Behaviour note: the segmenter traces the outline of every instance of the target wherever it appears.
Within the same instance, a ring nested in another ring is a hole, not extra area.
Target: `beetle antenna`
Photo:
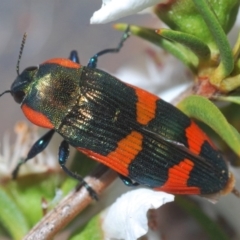
[[[27,35],[26,31],[23,36],[22,42],[21,45],[19,54],[16,68],[17,75],[19,76],[19,68],[20,62],[22,55],[23,51],[27,36]]]

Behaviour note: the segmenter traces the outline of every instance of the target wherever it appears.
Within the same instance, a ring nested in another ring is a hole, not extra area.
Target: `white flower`
[[[39,137],[37,131],[37,127],[35,126],[30,127],[24,122],[17,122],[14,129],[16,134],[15,140],[15,144],[10,144],[9,134],[5,134],[1,145],[0,162],[0,178],[12,179],[12,172],[15,168],[20,160],[26,157],[30,149],[35,142]],[[54,172],[60,170],[56,157],[51,154],[48,150],[44,150],[42,153],[38,154],[35,158],[31,159],[21,166],[18,176],[21,176],[36,173],[41,173],[50,171]]]
[[[160,3],[165,3],[169,1],[167,0],[103,0],[101,9],[95,12],[94,13],[90,20],[91,25],[92,24],[96,24],[105,23],[119,19],[119,18],[138,13],[139,12],[149,7]]]
[[[118,239],[131,240],[136,239],[147,233],[148,229],[148,224],[147,213],[149,209],[156,209],[166,203],[175,200],[173,195],[148,189],[137,189],[124,194],[111,206],[102,214],[103,221],[102,226],[105,235],[105,239]]]

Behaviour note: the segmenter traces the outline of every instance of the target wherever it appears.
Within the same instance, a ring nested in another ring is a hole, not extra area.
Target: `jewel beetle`
[[[187,194],[200,195],[225,194],[234,190],[234,177],[229,171],[226,161],[205,133],[198,127],[196,123],[174,106],[164,101],[158,97],[144,90],[121,81],[106,72],[96,68],[98,57],[104,54],[119,51],[130,33],[127,28],[118,47],[114,49],[107,49],[98,53],[91,58],[87,66],[80,65],[76,51],[71,52],[69,59],[61,58],[50,59],[36,67],[28,67],[19,75],[19,64],[25,40],[24,38],[20,52],[17,67],[18,75],[10,89],[1,94],[10,93],[21,108],[27,119],[36,125],[50,130],[33,145],[25,160],[21,161],[13,172],[13,177],[16,178],[20,166],[46,148],[55,132],[64,137],[59,149],[59,162],[64,171],[69,175],[83,182],[82,177],[70,171],[65,165],[69,152],[69,144],[79,151],[104,164],[117,172],[125,184],[130,186],[140,184],[158,190],[174,194]],[[84,182],[91,195],[95,192]]]

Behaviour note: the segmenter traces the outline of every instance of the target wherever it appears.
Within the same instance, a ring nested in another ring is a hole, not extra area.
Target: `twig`
[[[32,229],[25,237],[24,240],[38,240],[42,239],[47,240],[53,239],[53,237],[69,223],[83,210],[90,204],[93,200],[89,195],[88,191],[83,187],[78,191],[74,190],[69,193],[57,206],[41,219],[41,221],[35,226]],[[110,185],[117,176],[115,172],[100,164],[94,171],[91,175],[85,178],[86,182],[95,190],[98,195],[100,195],[102,191]]]

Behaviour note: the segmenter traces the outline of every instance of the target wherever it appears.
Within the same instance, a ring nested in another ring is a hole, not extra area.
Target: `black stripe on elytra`
[[[93,69],[83,68],[83,69],[80,81],[80,90],[81,94],[79,97],[80,101],[76,104],[63,121],[61,128],[58,130],[60,134],[64,136],[70,144],[76,147],[85,148],[94,152],[105,156],[116,149],[119,141],[127,137],[133,131],[132,119],[136,119],[136,107],[137,97],[134,89],[119,81],[114,77],[98,69]]]
[[[201,148],[200,156],[201,156],[206,159],[207,165],[200,161],[196,162],[193,169],[190,174],[190,177],[187,183],[188,187],[195,186],[196,186],[200,188],[202,194],[206,194],[218,192],[223,189],[226,185],[228,181],[229,177],[228,176],[228,168],[226,163],[221,154],[221,153],[216,150],[213,149],[210,144],[206,141],[205,141]]]
[[[128,166],[129,173],[129,177],[135,181],[141,184],[147,185],[150,187],[158,187],[162,185],[167,181],[168,177],[168,172],[169,168],[176,164],[176,162],[180,162],[182,159],[180,155],[175,154],[175,152],[169,149],[168,143],[158,143],[151,138],[144,136],[142,146],[142,150]],[[174,159],[174,161],[171,160]]]
[[[157,102],[156,112],[155,114],[155,118],[151,120],[147,126],[148,130],[152,131],[170,140],[181,143],[182,144],[187,147],[188,147],[188,141],[185,133],[185,129],[190,126],[191,122],[190,118],[188,117],[178,109],[177,108],[161,99],[160,98]]]

